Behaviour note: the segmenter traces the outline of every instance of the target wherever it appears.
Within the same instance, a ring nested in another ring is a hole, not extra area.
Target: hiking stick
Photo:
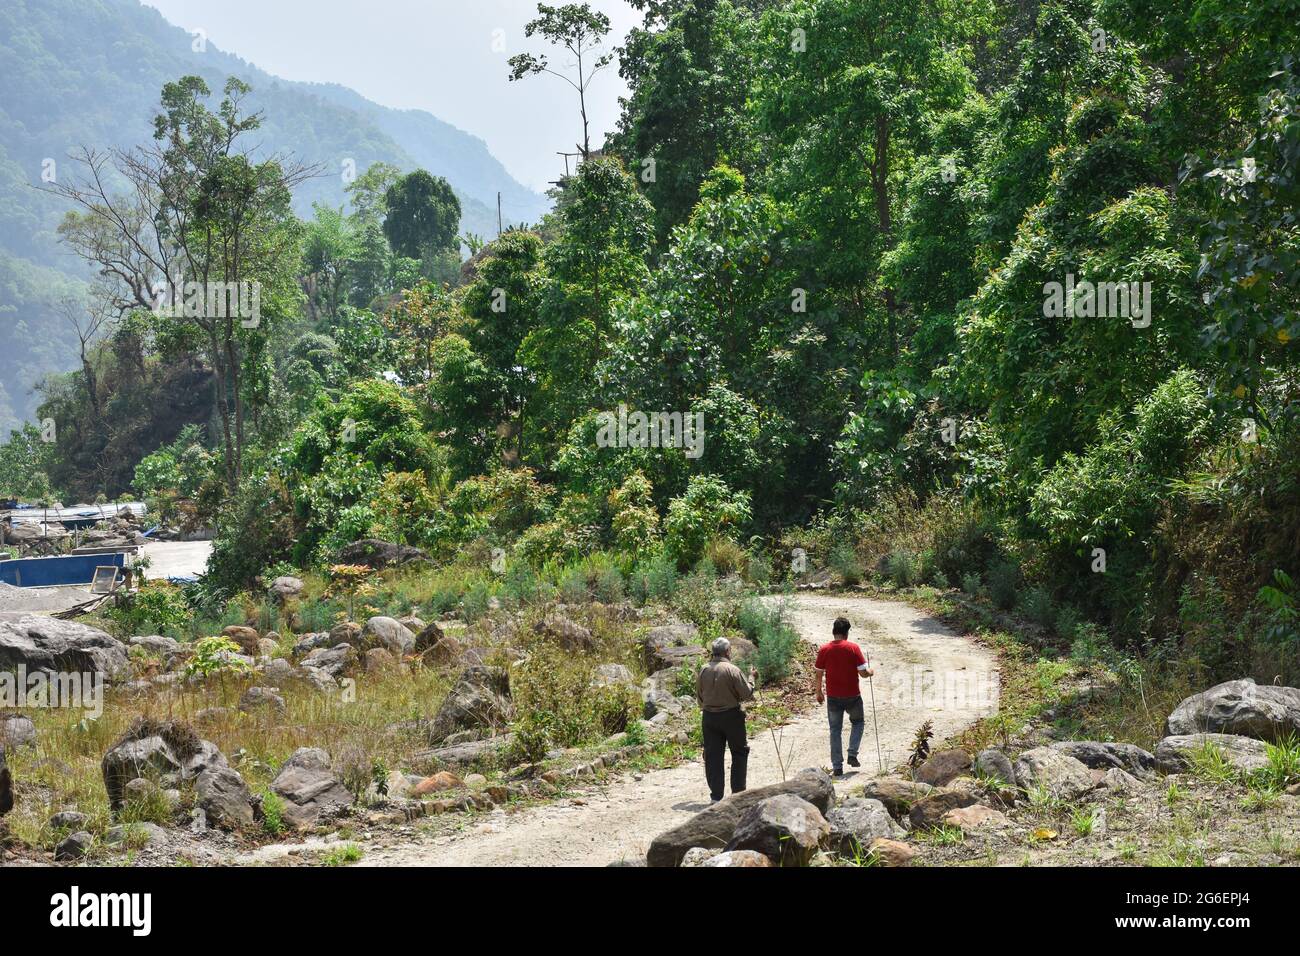
[[[878,768],[880,773],[883,773],[883,759],[881,751],[875,701],[874,696],[874,686],[872,677],[868,676],[868,681],[870,692],[873,720],[873,727],[875,735],[878,758]],[[868,652],[867,657],[867,663],[869,669],[871,665],[870,658]]]

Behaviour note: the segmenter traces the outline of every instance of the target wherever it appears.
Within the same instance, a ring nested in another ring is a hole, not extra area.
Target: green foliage
[[[732,492],[722,480],[711,476],[701,476],[690,479],[685,494],[670,502],[664,524],[666,550],[681,569],[689,568],[702,557],[708,541],[748,521],[750,514],[750,498],[745,492]]]
[[[458,234],[461,212],[460,202],[445,179],[433,176],[423,170],[416,170],[400,178],[388,188],[384,198],[385,214],[383,230],[395,254],[415,259],[431,258],[454,247]]]
[[[176,637],[187,635],[192,617],[192,613],[181,588],[164,581],[145,581],[137,591],[125,596],[105,613],[121,638],[155,634]]]

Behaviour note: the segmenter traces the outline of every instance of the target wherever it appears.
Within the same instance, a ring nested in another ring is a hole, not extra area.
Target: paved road
[[[205,572],[212,549],[212,541],[197,541],[193,542],[160,542],[144,545],[143,552],[152,562],[145,574],[148,579],[156,579],[200,574]]]

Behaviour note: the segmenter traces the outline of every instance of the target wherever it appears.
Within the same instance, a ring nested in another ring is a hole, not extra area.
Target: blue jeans
[[[849,757],[856,758],[864,731],[865,724],[863,700],[860,694],[853,697],[838,697],[826,696],[830,734],[831,761],[834,770],[839,771],[843,768],[842,747],[842,737],[843,717],[847,712],[851,723],[848,751]]]

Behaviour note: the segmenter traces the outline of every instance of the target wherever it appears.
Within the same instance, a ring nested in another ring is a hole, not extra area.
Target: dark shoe
[[[855,768],[860,767],[860,763],[856,756],[857,755],[848,755],[847,762],[850,766]]]
[[[832,777],[839,778],[843,776],[843,772],[842,768],[834,768],[832,772]]]

